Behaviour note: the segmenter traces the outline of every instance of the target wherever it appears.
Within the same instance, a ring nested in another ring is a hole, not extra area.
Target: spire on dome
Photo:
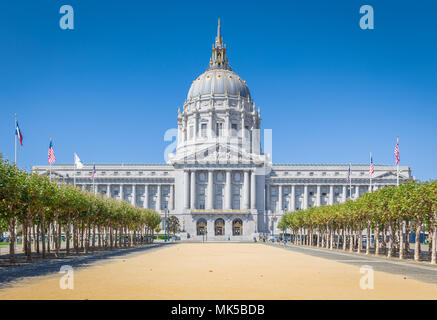
[[[226,47],[223,43],[223,39],[221,36],[221,32],[220,19],[218,19],[217,35],[215,41],[215,45],[213,46],[212,53],[212,57],[211,57],[209,65],[210,65],[210,69],[220,68],[222,69],[226,69],[230,70],[229,64],[228,60],[226,56]]]

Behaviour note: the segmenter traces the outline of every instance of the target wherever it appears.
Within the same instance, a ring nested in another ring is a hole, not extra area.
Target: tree
[[[176,216],[172,215],[167,220],[168,228],[170,232],[174,235],[179,232],[180,232],[180,224],[179,220]]]

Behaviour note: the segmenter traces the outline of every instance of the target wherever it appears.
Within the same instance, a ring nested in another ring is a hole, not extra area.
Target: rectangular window
[[[222,136],[223,124],[224,123],[217,123],[216,126],[216,136],[218,137]]]
[[[193,132],[194,134],[194,127],[192,126],[190,126],[189,131],[189,139],[192,139],[194,135]]]
[[[206,123],[202,123],[201,126],[201,137],[206,138],[207,136],[207,125]]]

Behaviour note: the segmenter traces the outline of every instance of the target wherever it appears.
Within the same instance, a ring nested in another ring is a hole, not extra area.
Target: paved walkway
[[[365,255],[366,254],[351,253],[346,251],[332,250],[314,247],[290,245],[264,243],[267,245],[281,248],[287,250],[325,259],[332,260],[337,262],[355,265],[371,265],[375,271],[379,271],[401,275],[405,277],[415,279],[429,283],[437,283],[437,265],[432,265],[427,263],[408,261],[404,261],[394,258],[389,259],[383,256]]]

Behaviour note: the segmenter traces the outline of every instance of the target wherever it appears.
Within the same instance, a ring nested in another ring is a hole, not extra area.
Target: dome
[[[220,95],[220,94],[234,96],[240,95],[241,97],[250,99],[250,93],[245,81],[243,80],[236,74],[230,70],[226,69],[209,69],[198,77],[192,84],[188,93],[187,100],[192,99],[201,95],[211,95],[215,94]]]

